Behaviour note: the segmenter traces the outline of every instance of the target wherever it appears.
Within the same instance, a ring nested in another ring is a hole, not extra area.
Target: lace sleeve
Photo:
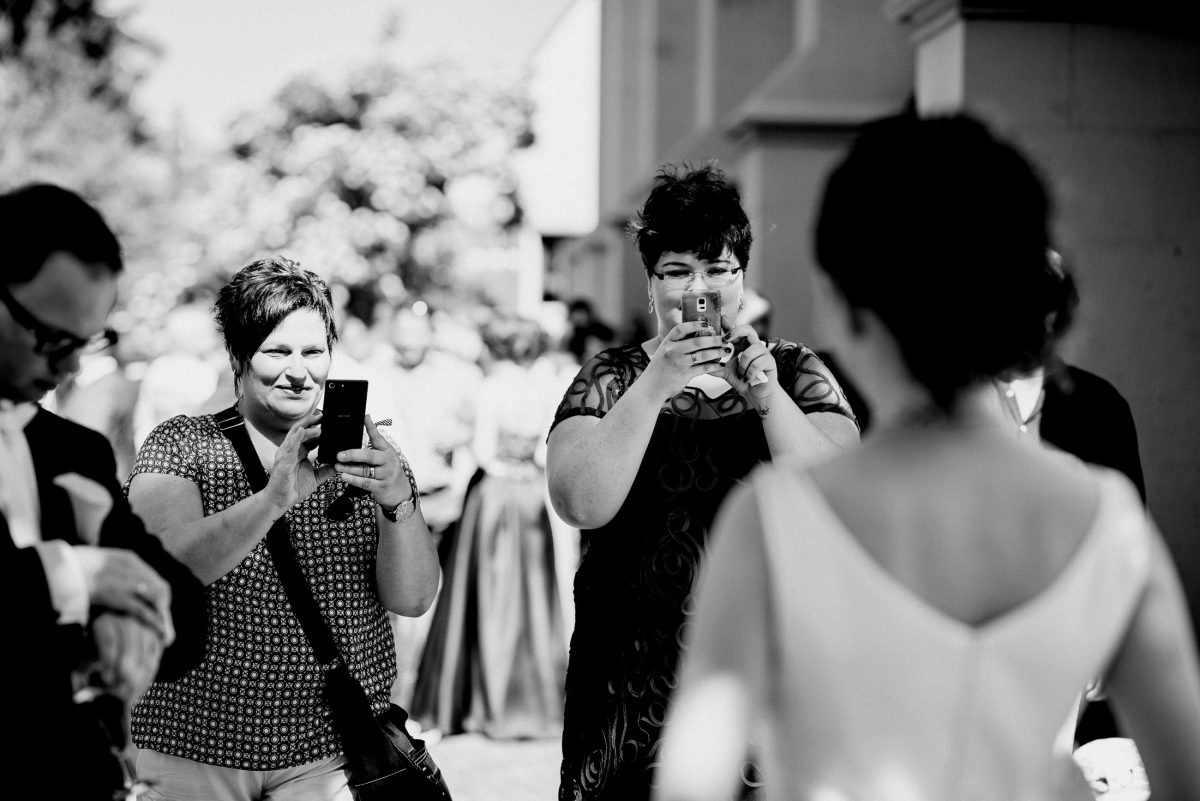
[[[622,348],[612,348],[602,351],[583,365],[572,381],[556,411],[551,429],[563,420],[577,415],[604,416],[627,390],[636,377],[635,355],[630,348],[639,346],[627,346]]]
[[[788,391],[799,407],[807,414],[817,412],[829,412],[841,414],[858,423],[844,392],[834,375],[813,350],[801,344],[777,340],[773,352],[779,371],[780,382]]]

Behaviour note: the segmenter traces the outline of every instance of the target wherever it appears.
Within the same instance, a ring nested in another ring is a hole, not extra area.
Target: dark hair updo
[[[1030,162],[1010,145],[996,139],[982,123],[963,115],[925,119],[903,114],[866,125],[849,152],[827,179],[815,230],[816,259],[855,310],[872,310],[894,335],[909,370],[930,392],[937,406],[950,410],[962,388],[981,379],[1042,364],[1068,320],[1073,284],[1057,263],[1052,268],[1049,230],[1050,202],[1042,181]]]
[[[750,225],[738,192],[714,162],[697,168],[686,165],[665,165],[657,174],[647,201],[627,229],[637,245],[645,269],[650,272],[664,252],[693,253],[701,260],[714,261],[728,247],[737,258],[743,270],[748,268],[752,239]]]
[[[220,290],[213,308],[214,315],[228,354],[235,365],[235,382],[241,377],[258,348],[286,317],[297,310],[312,309],[320,315],[325,325],[327,345],[331,350],[337,336],[331,292],[327,284],[319,276],[287,258],[276,256],[255,261],[239,270]]]

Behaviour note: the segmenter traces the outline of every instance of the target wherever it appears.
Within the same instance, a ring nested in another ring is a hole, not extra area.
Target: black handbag
[[[291,546],[289,527],[285,518],[280,518],[267,534],[267,543],[286,594],[324,672],[326,699],[331,709],[334,728],[340,738],[349,769],[351,790],[358,801],[451,801],[451,796],[438,768],[422,740],[410,737],[405,726],[408,715],[402,707],[392,704],[384,715],[376,717],[362,687],[350,672],[322,615]],[[242,463],[251,487],[256,491],[266,486],[267,478],[250,441],[244,422],[235,405],[214,416],[222,432],[232,443]]]

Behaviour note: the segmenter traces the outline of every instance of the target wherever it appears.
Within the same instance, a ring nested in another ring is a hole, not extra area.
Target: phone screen
[[[685,322],[697,320],[707,320],[711,328],[718,332],[722,330],[721,319],[721,293],[714,290],[690,291],[684,291],[681,300],[682,320]]]
[[[331,464],[336,462],[338,452],[362,447],[368,382],[364,380],[338,380],[327,380],[325,384],[318,454],[318,460],[323,463]]]

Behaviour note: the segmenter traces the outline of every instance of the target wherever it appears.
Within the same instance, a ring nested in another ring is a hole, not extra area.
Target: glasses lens
[[[679,270],[663,274],[659,276],[666,286],[673,289],[685,289],[693,283],[695,277],[699,275],[703,283],[709,287],[721,287],[730,285],[737,277],[737,269],[712,269],[703,271],[695,271]]]
[[[38,346],[38,351],[54,361],[64,359],[77,352],[85,356],[99,353],[115,345],[118,340],[117,332],[111,329],[107,329],[88,340],[82,340],[73,337],[49,342],[41,342]]]

